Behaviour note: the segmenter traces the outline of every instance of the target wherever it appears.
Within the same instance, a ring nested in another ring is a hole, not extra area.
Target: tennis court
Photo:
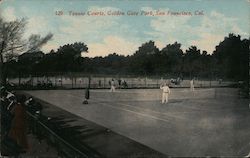
[[[197,89],[192,94],[188,88],[172,88],[168,104],[161,104],[161,93],[160,89],[117,89],[116,92],[109,92],[109,90],[91,90],[89,104],[82,104],[84,97],[84,90],[51,90],[27,91],[27,93],[50,103],[81,117],[106,127],[113,131],[132,139],[160,152],[172,156],[244,156],[248,154],[250,150],[250,113],[248,100],[239,98],[237,89],[229,88],[203,88]]]

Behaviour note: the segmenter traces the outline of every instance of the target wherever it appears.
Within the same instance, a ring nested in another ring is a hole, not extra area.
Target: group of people
[[[118,88],[122,88],[120,87],[127,88],[128,87],[127,82],[124,80],[119,79],[118,82]],[[109,80],[110,90],[110,92],[115,92],[116,86],[115,87],[116,83],[115,85],[115,80],[113,79],[112,78],[110,82]]]
[[[162,104],[167,103],[168,103],[168,99],[171,92],[169,87],[169,83],[168,85],[166,81],[165,83],[160,86],[160,88],[162,91]],[[113,78],[110,82],[110,92],[115,92],[115,82]],[[193,92],[194,92],[194,79],[191,79],[190,82],[190,91]]]
[[[28,144],[26,132],[27,132],[27,125],[25,103],[26,99],[25,95],[17,94],[13,92],[9,92],[5,87],[1,87],[0,91],[1,91],[1,123],[1,137],[2,147],[1,145],[3,155],[9,155],[26,152],[28,151]]]
[[[162,104],[167,103],[168,103],[168,99],[171,92],[169,87],[169,83],[168,85],[166,81],[164,84],[160,86],[160,88],[162,91]],[[190,91],[193,92],[194,92],[194,79],[190,80]]]
[[[167,103],[168,103],[168,99],[171,92],[169,87],[169,83],[168,85],[166,81],[165,83],[160,86],[160,88],[162,91],[162,104]],[[115,82],[113,78],[110,82],[110,92],[115,92]],[[194,92],[194,79],[191,79],[190,82],[190,91],[193,92]]]

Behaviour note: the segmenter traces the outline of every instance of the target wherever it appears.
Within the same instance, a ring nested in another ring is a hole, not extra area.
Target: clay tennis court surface
[[[188,88],[172,88],[168,104],[161,104],[161,91],[158,89],[118,89],[113,93],[108,90],[90,90],[90,99],[87,105],[82,104],[84,97],[84,90],[51,90],[27,91],[27,93],[83,118],[108,128],[113,131],[136,141],[164,154],[172,156],[246,156],[250,151],[250,116],[249,101],[239,97],[237,89],[229,88],[215,88],[197,89],[192,94]]]

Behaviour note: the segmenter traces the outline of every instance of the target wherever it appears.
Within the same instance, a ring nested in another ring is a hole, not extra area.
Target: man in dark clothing
[[[83,103],[84,104],[88,104],[89,94],[90,96],[89,89],[90,88],[86,88],[85,93],[85,97]]]

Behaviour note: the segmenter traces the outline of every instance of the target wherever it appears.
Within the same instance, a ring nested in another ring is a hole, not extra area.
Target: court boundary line
[[[179,119],[186,120],[185,118],[179,118],[175,116],[170,116],[167,114],[152,110],[148,109],[146,109],[150,112],[156,113],[160,114],[170,117]],[[141,109],[146,110],[140,107],[135,107],[131,105],[122,103],[116,103],[114,104],[119,104],[125,106],[132,107],[136,109]],[[108,102],[110,101],[97,99],[95,97],[95,100],[107,102]],[[71,96],[80,99],[78,98],[82,98],[79,96],[75,96],[71,94],[68,94]],[[97,102],[93,100],[95,103],[100,103],[102,102]],[[136,112],[137,111],[129,110],[130,111]],[[150,116],[154,117],[156,116],[148,115]],[[126,110],[127,110],[129,109],[124,109]],[[145,113],[140,113],[143,114]],[[109,106],[111,106],[110,104]],[[125,108],[121,108],[123,109]],[[149,114],[145,114],[147,115]],[[156,118],[158,118],[157,116]]]
[[[137,112],[135,111],[122,108],[119,108],[115,106],[107,104],[107,103],[98,102],[94,101],[95,103],[100,104],[105,106],[105,105],[114,109],[117,109],[133,113],[143,116],[153,119],[159,120],[162,121],[169,123],[170,121],[171,120],[163,119],[159,118],[154,116],[142,113]],[[79,99],[80,97],[79,96],[75,96],[71,94],[69,94],[69,95]]]
[[[114,109],[122,110],[125,111],[133,113],[139,115],[153,119],[158,120],[165,122],[170,123],[170,120],[164,119],[159,118],[154,116],[142,113],[137,112],[135,111],[122,108],[120,108],[110,105],[106,103],[98,102],[95,103],[110,107]]]
[[[182,117],[172,116],[168,114],[159,112],[154,110],[148,109],[149,108],[144,109],[141,107],[137,107],[129,104],[121,103],[116,103],[114,104],[119,104],[124,106],[131,107],[135,109],[143,110],[151,112],[158,114],[164,115],[170,117],[174,118],[181,119],[185,120],[186,119]],[[104,101],[108,102],[109,101],[105,100],[96,99],[94,100]],[[164,106],[166,105],[161,105]]]

